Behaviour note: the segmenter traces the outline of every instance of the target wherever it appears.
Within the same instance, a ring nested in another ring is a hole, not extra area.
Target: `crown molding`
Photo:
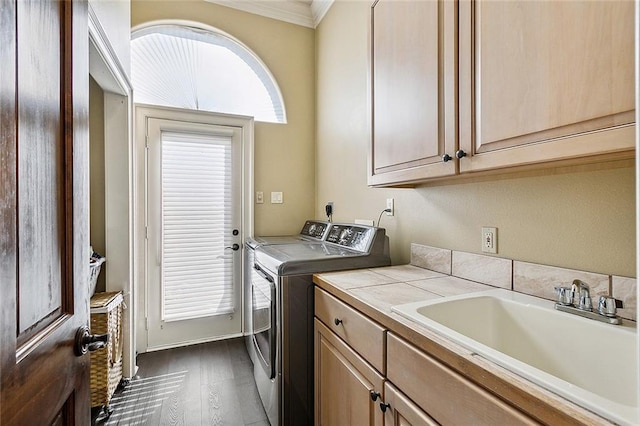
[[[310,8],[314,24],[314,28],[318,26],[332,5],[335,0],[312,0]]]
[[[310,28],[315,28],[320,22],[331,6],[334,0],[313,0],[309,2],[302,1],[282,0],[204,0],[206,1],[250,13]]]

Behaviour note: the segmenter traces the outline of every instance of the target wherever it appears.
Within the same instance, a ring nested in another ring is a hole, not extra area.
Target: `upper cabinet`
[[[378,0],[371,8],[369,89],[372,141],[369,162],[369,185],[379,185],[417,181],[427,178],[451,175],[457,171],[455,161],[443,162],[442,155],[454,155],[456,141],[455,104],[456,100],[455,37],[455,4],[450,1],[408,1]]]
[[[371,92],[372,135],[369,184],[375,186],[411,184],[449,175],[471,175],[480,173],[587,163],[633,157],[635,142],[634,110],[635,106],[634,71],[634,5],[632,1],[582,2],[503,2],[487,1],[399,2],[380,0],[372,7],[370,88]],[[444,163],[442,156],[453,159]]]
[[[605,1],[583,2],[564,1],[548,2],[542,1],[528,2],[466,1],[459,4],[460,31],[459,35],[460,147],[469,155],[460,161],[460,172],[485,170],[628,151],[634,148],[634,6],[632,1]]]

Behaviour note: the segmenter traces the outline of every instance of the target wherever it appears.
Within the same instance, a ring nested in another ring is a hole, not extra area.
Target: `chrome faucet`
[[[582,310],[587,311],[592,311],[592,304],[588,285],[579,279],[575,279],[572,284],[571,291],[571,296],[573,305]],[[578,303],[576,303],[576,293],[577,291]]]
[[[555,309],[588,318],[617,325],[622,323],[620,319],[616,314],[618,308],[622,308],[622,301],[609,296],[600,296],[597,311],[593,313],[593,307],[588,284],[578,279],[573,280],[571,288],[567,287],[555,287],[557,298]]]

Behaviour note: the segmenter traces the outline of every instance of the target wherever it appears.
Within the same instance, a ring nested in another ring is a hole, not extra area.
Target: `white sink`
[[[635,327],[627,324],[612,325],[554,310],[554,302],[501,289],[393,306],[392,311],[417,322],[513,372],[580,405],[620,424],[638,425],[637,336]]]

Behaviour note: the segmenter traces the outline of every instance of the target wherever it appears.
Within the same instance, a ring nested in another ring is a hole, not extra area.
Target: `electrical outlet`
[[[482,252],[488,253],[497,254],[497,228],[493,227],[482,227]]]
[[[386,209],[390,209],[392,211],[386,213],[387,216],[394,216],[394,211],[395,213],[394,206],[394,199],[392,198],[387,198],[386,201]]]
[[[333,202],[328,202],[325,206],[325,212],[328,219],[330,220],[332,219],[333,211]]]

